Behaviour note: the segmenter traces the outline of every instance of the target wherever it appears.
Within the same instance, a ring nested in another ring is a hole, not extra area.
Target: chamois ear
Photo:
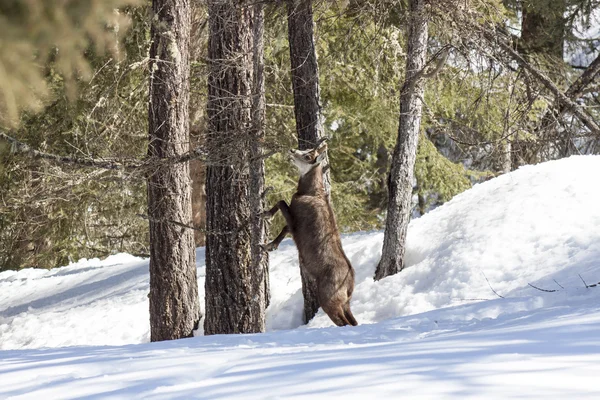
[[[325,158],[327,153],[325,152],[327,151],[322,151],[317,157],[315,161],[316,164],[318,164],[322,162]]]
[[[326,137],[323,137],[318,141],[316,146],[315,149],[316,150],[320,152],[322,151],[326,151],[327,149],[327,145],[326,141],[330,138]]]

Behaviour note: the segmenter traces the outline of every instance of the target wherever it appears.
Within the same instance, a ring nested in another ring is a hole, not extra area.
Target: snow
[[[301,326],[302,301],[297,255],[293,242],[286,240],[271,256],[271,299],[265,334],[200,336],[175,342],[149,343],[148,308],[148,261],[125,254],[79,262],[53,270],[29,270],[0,272],[0,398],[110,398],[114,399],[347,397],[358,398],[464,399],[469,398],[600,398],[600,388],[596,383],[600,370],[600,287],[584,287],[600,282],[600,191],[596,171],[600,170],[600,156],[579,156],[523,168],[478,185],[410,224],[404,272],[374,283],[372,276],[381,251],[382,232],[360,232],[342,237],[344,248],[357,273],[352,309],[360,326],[336,328],[321,310],[308,326]],[[204,248],[197,251],[200,295],[204,297]]]

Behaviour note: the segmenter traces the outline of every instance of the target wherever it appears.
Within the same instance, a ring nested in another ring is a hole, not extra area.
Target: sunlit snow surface
[[[284,242],[278,251],[271,253],[271,306],[268,311],[268,333],[256,335],[214,336],[151,344],[148,340],[148,262],[128,255],[116,255],[104,260],[84,260],[61,269],[0,272],[0,398],[62,399],[71,398],[286,398],[290,397],[399,398],[600,398],[600,287],[585,288],[600,281],[600,157],[587,155],[528,167],[478,185],[410,224],[406,258],[407,270],[376,283],[371,279],[381,251],[382,232],[358,233],[343,237],[344,247],[358,274],[352,309],[361,326],[336,328],[321,311],[308,327],[300,326],[302,301],[296,251],[291,241]],[[197,250],[200,294],[204,295],[204,250]],[[530,287],[528,283],[556,292],[545,292]]]

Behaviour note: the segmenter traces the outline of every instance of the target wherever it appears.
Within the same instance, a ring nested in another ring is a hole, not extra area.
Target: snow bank
[[[353,296],[352,309],[359,323],[372,323],[399,316],[414,314],[473,301],[498,297],[493,291],[506,298],[540,294],[539,290],[529,287],[529,283],[548,290],[567,288],[585,289],[579,275],[589,283],[600,282],[600,218],[598,174],[600,163],[600,156],[579,156],[532,166],[523,167],[516,171],[477,185],[442,206],[411,222],[409,229],[405,259],[407,268],[400,274],[375,282],[371,278],[381,253],[382,233],[349,235],[344,241],[344,247],[357,271],[356,289]],[[329,319],[321,310],[309,327],[331,326]],[[496,318],[499,311],[491,308],[477,318]],[[543,306],[543,302],[534,301],[522,306],[529,309]],[[279,277],[279,265],[273,259],[273,275]],[[275,321],[281,310],[270,310]],[[271,327],[291,328],[282,324]],[[477,316],[463,315],[467,320]]]
[[[344,249],[357,271],[356,287],[352,303],[353,312],[360,324],[368,324],[442,308],[434,321],[427,317],[408,318],[403,321],[414,329],[427,331],[438,326],[439,320],[459,322],[499,320],[504,316],[562,304],[568,300],[587,299],[600,289],[585,289],[579,275],[590,284],[600,280],[600,214],[597,172],[600,168],[600,156],[580,156],[528,167],[478,185],[439,208],[412,222],[409,228],[405,271],[378,282],[373,281],[372,276],[381,251],[382,232],[350,234],[343,238]],[[50,271],[38,270],[9,271],[0,274],[0,350],[81,345],[121,345],[147,342],[149,338],[148,309],[148,261],[122,254],[102,260],[86,260]],[[272,299],[267,321],[269,331],[298,328],[301,324],[302,299],[296,249],[288,239],[271,256],[271,281]],[[197,250],[200,295],[204,297],[204,249]],[[321,310],[308,327],[328,327],[333,325]],[[559,289],[552,294],[529,288],[528,283],[549,290]],[[485,299],[495,300],[475,305],[471,303]],[[501,301],[494,291],[507,299]],[[311,332],[302,326],[299,331]]]

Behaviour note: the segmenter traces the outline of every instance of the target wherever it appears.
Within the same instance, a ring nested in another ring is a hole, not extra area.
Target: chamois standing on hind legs
[[[323,184],[323,170],[322,163],[326,155],[327,145],[322,141],[316,148],[304,151],[290,149],[290,156],[300,173],[298,188],[289,206],[283,199],[271,209],[262,213],[263,217],[270,218],[279,210],[286,220],[286,225],[276,239],[262,247],[268,251],[275,250],[288,233],[291,233],[298,250],[301,268],[316,280],[319,305],[337,326],[351,325],[356,326],[357,322],[350,309],[350,301],[354,287],[354,270],[343,250],[340,236],[333,211]]]

